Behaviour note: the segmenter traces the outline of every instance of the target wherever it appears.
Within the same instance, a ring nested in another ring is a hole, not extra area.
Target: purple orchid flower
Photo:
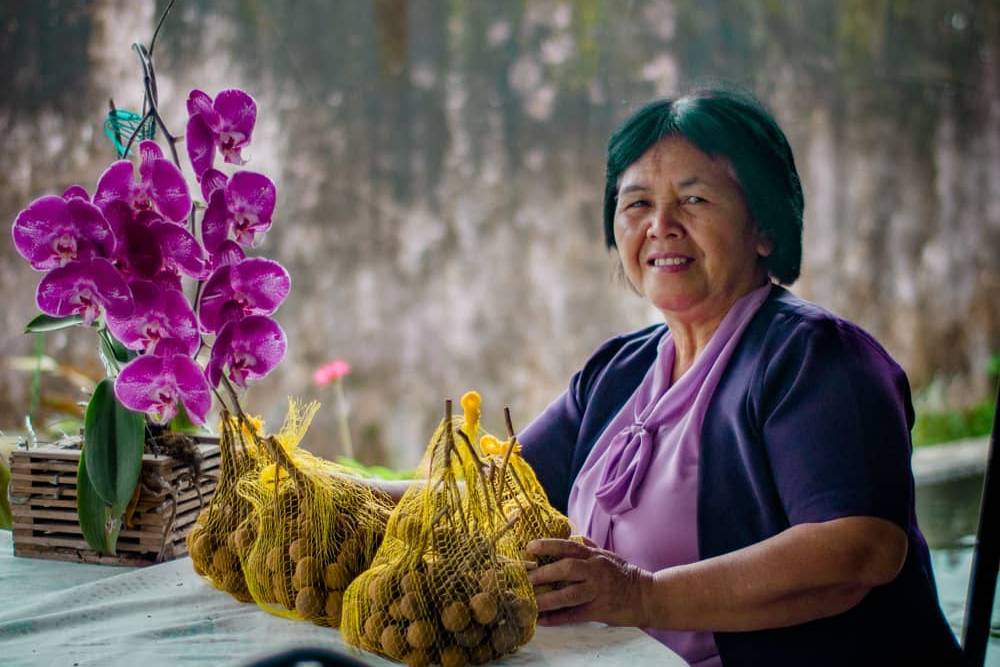
[[[133,314],[126,318],[119,318],[109,314],[106,319],[108,327],[117,339],[121,341],[127,348],[161,356],[170,356],[175,353],[183,353],[190,357],[196,353],[201,342],[197,319],[184,294],[177,290],[165,288],[151,281],[134,281],[129,284],[135,306]]]
[[[252,97],[240,89],[229,89],[219,92],[214,101],[203,91],[195,89],[190,92],[187,105],[189,116],[185,140],[189,157],[197,178],[200,182],[204,173],[213,166],[216,146],[227,163],[241,165],[245,163],[240,151],[249,144],[256,119],[257,107]]]
[[[134,302],[128,286],[118,270],[106,259],[98,257],[85,260],[75,261],[51,271],[42,278],[36,291],[36,303],[41,311],[52,316],[61,317],[77,314],[82,315],[85,324],[90,325],[104,312],[116,318],[125,318],[131,315],[134,309]]]
[[[226,322],[240,319],[249,315],[269,315],[275,312],[290,291],[290,278],[287,271],[278,262],[262,258],[249,258],[234,264],[224,265],[215,270],[205,284],[201,297],[199,313],[203,329],[210,332],[218,332]]]
[[[206,369],[209,382],[216,387],[221,380],[222,373],[228,369],[227,376],[238,386],[245,387],[248,379],[255,379],[263,377],[273,369],[284,357],[287,345],[285,334],[275,321],[265,316],[253,315],[238,321],[227,322],[222,328],[213,344],[211,356]]]
[[[35,200],[16,217],[12,229],[13,241],[17,250],[36,270],[46,271],[63,266],[75,260],[85,260],[96,256],[110,257],[115,249],[116,241],[111,227],[98,207],[83,199],[72,197],[68,200],[49,194]]]
[[[135,215],[113,216],[120,227],[121,240],[117,261],[128,277],[149,280],[158,280],[157,275],[167,280],[167,284],[180,288],[180,273],[202,280],[210,274],[210,265],[203,249],[195,237],[182,226],[164,221],[160,215],[152,211],[145,211]]]
[[[220,188],[219,179],[213,175],[213,186],[208,197],[209,203],[202,222],[202,232],[206,249],[213,254],[232,233],[237,243],[245,247],[258,245],[263,235],[271,226],[276,200],[276,187],[268,177],[255,172],[239,171]]]
[[[203,424],[211,407],[210,388],[200,367],[185,354],[173,354],[169,356],[143,355],[135,359],[122,369],[115,382],[115,393],[119,401],[130,409],[148,414],[156,423],[165,424],[177,415],[179,403],[183,405],[187,414],[195,424]]]
[[[127,160],[120,160],[111,164],[100,177],[93,202],[103,211],[114,201],[124,201],[136,212],[151,210],[154,206],[167,220],[183,223],[191,210],[192,202],[187,185],[181,172],[173,163],[165,159],[161,149],[154,141],[145,140],[140,143],[141,164],[139,169],[140,179],[136,182],[132,163]]]

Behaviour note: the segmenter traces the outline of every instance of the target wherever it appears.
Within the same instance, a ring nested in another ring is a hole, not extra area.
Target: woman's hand
[[[599,621],[609,625],[645,627],[648,623],[645,608],[646,592],[652,582],[652,574],[625,561],[614,553],[601,549],[585,538],[586,544],[560,539],[540,539],[528,543],[527,548],[532,555],[559,558],[556,562],[541,566],[529,573],[529,581],[535,588],[540,625],[556,625],[589,621]]]

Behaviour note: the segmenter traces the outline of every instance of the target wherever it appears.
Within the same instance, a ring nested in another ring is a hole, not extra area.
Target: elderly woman
[[[543,625],[593,621],[642,627],[694,665],[955,664],[958,646],[939,608],[927,546],[916,524],[909,432],[914,418],[906,376],[878,342],[857,326],[799,298],[775,283],[792,284],[800,268],[803,196],[789,144],[773,118],[754,100],[731,92],[707,91],[650,104],[628,119],[609,141],[603,228],[631,286],[663,315],[665,323],[613,338],[595,352],[561,395],[520,436],[524,451],[555,506],[566,512],[589,545],[563,540],[536,540],[528,550],[560,559],[531,572]]]

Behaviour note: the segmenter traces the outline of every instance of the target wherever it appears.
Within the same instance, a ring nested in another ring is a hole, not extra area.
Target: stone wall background
[[[412,464],[441,411],[442,399],[476,387],[485,397],[486,425],[500,431],[504,403],[523,425],[557,395],[596,345],[609,336],[656,320],[657,316],[614,278],[614,259],[603,249],[600,218],[605,144],[610,131],[641,103],[714,79],[751,89],[775,112],[795,150],[807,200],[804,271],[794,290],[870,330],[902,364],[921,398],[958,406],[988,394],[985,366],[1000,345],[1000,12],[990,0],[753,2],[676,0],[580,1],[279,0],[179,0],[155,47],[162,109],[172,131],[183,132],[187,91],[237,86],[256,96],[260,111],[248,168],[268,173],[279,185],[279,210],[261,251],[289,268],[294,288],[278,316],[290,339],[289,356],[273,375],[251,388],[248,404],[277,427],[288,394],[325,402],[307,445],[325,456],[335,454],[333,395],[311,386],[311,371],[328,358],[345,357],[355,368],[348,381],[354,439],[363,460]],[[148,40],[164,2],[38,0],[3,4],[0,16],[0,219],[9,221],[33,198],[78,182],[91,190],[114,152],[99,127],[111,96],[119,107],[137,109],[141,101],[141,74],[130,43]],[[20,333],[34,312],[33,293],[38,278],[5,242],[0,245],[0,278],[5,290],[0,358],[30,355],[33,341]],[[19,429],[30,402],[30,375],[5,363],[0,369],[0,429]],[[100,373],[92,333],[72,331],[48,336],[46,353],[85,372]],[[65,381],[43,377],[43,411],[81,398]]]

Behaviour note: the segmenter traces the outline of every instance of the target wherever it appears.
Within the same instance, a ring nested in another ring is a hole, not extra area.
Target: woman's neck
[[[726,306],[709,315],[700,317],[686,317],[664,312],[664,317],[673,338],[675,352],[672,376],[672,382],[676,382],[694,363],[708,344],[717,329],[735,303],[752,291],[770,283],[765,278],[765,281],[732,298]]]

